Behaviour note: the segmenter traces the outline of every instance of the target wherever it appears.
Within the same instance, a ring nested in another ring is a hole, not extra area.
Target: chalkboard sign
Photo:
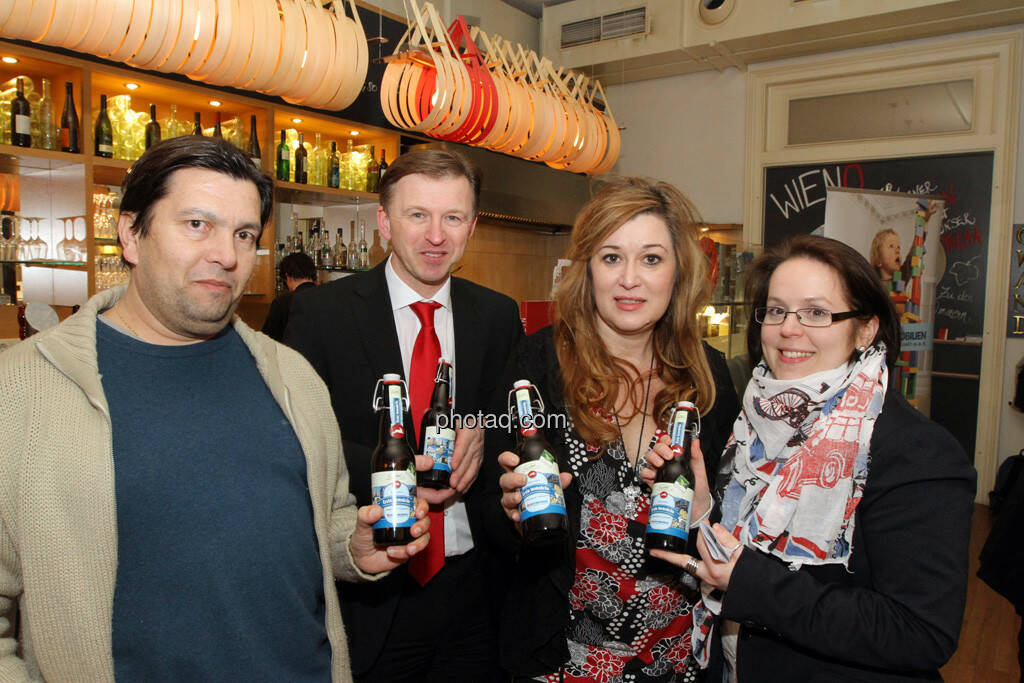
[[[824,225],[826,186],[838,186],[923,194],[941,195],[946,204],[946,215],[941,226],[940,241],[945,254],[945,270],[936,287],[935,330],[947,330],[948,339],[981,336],[983,331],[985,288],[992,180],[993,153],[986,153],[793,166],[767,168],[765,173],[763,226],[765,247],[777,246],[788,237],[812,232]]]

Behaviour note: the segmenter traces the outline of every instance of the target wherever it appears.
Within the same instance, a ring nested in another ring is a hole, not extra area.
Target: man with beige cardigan
[[[154,145],[132,168],[125,182],[118,233],[131,274],[128,286],[95,295],[72,317],[0,354],[0,502],[0,681],[97,682],[101,681],[350,680],[348,651],[333,580],[368,581],[404,562],[428,543],[426,505],[420,506],[412,544],[384,549],[373,546],[371,526],[383,512],[373,505],[357,509],[349,489],[339,432],[324,383],[300,355],[248,327],[233,315],[254,268],[258,240],[272,208],[272,182],[240,152],[221,140],[188,136]]]

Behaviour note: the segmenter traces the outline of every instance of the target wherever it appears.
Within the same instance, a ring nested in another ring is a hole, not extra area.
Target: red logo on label
[[[666,498],[668,496],[667,492],[663,491],[660,494],[661,499],[662,498]]]
[[[397,481],[396,480],[393,484],[394,488],[399,489],[397,488],[401,488],[402,485],[401,482]]]
[[[390,431],[390,435],[395,438],[404,438],[404,428],[400,425],[396,424],[391,426]]]
[[[525,436],[531,436],[537,433],[537,428],[530,426],[528,427],[524,427],[520,432]]]
[[[535,471],[531,471],[528,473],[528,477],[532,478],[536,476],[537,476],[538,473]]]

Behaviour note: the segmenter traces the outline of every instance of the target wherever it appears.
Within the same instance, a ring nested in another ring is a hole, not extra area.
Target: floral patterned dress
[[[603,452],[579,439],[570,421],[565,434],[570,469],[583,500],[579,535],[576,540],[575,575],[569,597],[571,610],[568,637],[570,659],[564,667],[564,680],[609,683],[632,681],[696,681],[698,668],[691,656],[690,631],[692,606],[700,597],[694,579],[667,564],[656,568],[644,553],[644,533],[648,518],[650,489],[638,477],[647,457],[643,457],[634,469],[627,458],[621,438]],[[558,682],[558,672],[539,679]],[[650,445],[665,433],[659,429]]]

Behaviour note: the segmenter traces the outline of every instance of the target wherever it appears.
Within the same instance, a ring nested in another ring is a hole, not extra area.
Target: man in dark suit
[[[396,158],[381,183],[377,226],[393,252],[387,261],[374,269],[295,295],[285,342],[302,352],[327,383],[343,436],[352,489],[361,505],[370,501],[370,453],[377,440],[377,424],[371,405],[375,384],[385,372],[401,373],[408,381],[412,410],[406,421],[406,434],[416,434],[433,385],[433,371],[439,355],[454,363],[454,411],[457,417],[483,414],[495,393],[508,389],[496,385],[511,349],[522,334],[517,306],[509,297],[450,275],[475,228],[480,171],[456,154],[435,150],[416,150]],[[483,457],[483,427],[466,420],[456,433],[450,489],[435,491],[420,486],[417,494],[431,502],[431,545],[405,568],[374,584],[354,590],[339,585],[355,677],[362,681],[433,680],[487,681],[496,677],[495,632],[484,573],[486,547],[481,525],[480,486],[473,485]]]
[[[282,341],[287,324],[292,299],[294,292],[314,287],[316,283],[317,273],[314,261],[307,255],[301,252],[295,252],[284,257],[278,267],[280,277],[286,288],[271,304],[268,314],[261,331],[276,341]]]

